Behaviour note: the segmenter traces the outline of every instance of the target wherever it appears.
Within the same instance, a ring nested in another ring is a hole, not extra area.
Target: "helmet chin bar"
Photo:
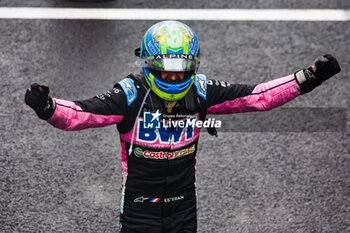
[[[188,72],[188,74],[189,78],[188,79],[180,83],[176,83],[178,84],[164,82],[164,81],[155,77],[151,71],[147,68],[143,68],[143,72],[146,80],[148,84],[154,93],[164,100],[169,101],[176,101],[181,99],[186,95],[193,83],[194,77],[195,74],[193,72]],[[160,71],[155,71],[155,73],[160,73]],[[189,77],[190,73],[193,75]]]
[[[162,92],[170,94],[176,94],[183,93],[189,86],[192,82],[192,79],[188,79],[180,83],[175,83],[177,84],[172,83],[168,83],[158,79],[154,79],[154,82],[158,89]]]

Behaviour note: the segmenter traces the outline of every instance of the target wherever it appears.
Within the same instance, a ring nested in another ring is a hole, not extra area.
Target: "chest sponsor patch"
[[[192,153],[195,151],[195,145],[191,145],[193,146],[179,150],[170,152],[165,151],[157,151],[157,152],[146,150],[141,149],[143,148],[136,147],[134,150],[134,154],[135,156],[140,158],[141,157],[149,159],[174,159],[183,157]]]
[[[198,116],[195,116],[193,121],[189,121],[194,124],[180,125],[179,121],[171,121],[160,120],[160,116],[156,112],[152,112],[149,114],[144,114],[145,118],[139,120],[137,124],[138,130],[136,131],[136,135],[137,141],[141,142],[150,143],[155,143],[168,145],[171,144],[175,144],[189,141],[193,139],[195,135],[195,128],[196,130],[195,120],[197,120]],[[199,135],[200,128],[197,133]]]

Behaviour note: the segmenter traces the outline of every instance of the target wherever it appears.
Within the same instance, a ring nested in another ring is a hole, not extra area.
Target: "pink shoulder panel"
[[[251,94],[247,96],[234,99],[235,100],[228,100],[220,104],[215,105],[208,108],[207,111],[208,114],[229,114],[242,112],[261,111],[266,111],[276,107],[280,106],[289,101],[300,95],[299,87],[293,75],[290,75],[285,77],[281,78],[257,85]]]

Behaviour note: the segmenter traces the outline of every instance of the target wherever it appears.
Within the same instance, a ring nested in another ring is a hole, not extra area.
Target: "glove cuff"
[[[311,66],[309,68],[301,70],[298,71],[294,73],[295,78],[300,88],[301,94],[303,94],[307,93],[311,91],[321,84],[321,81],[317,79],[316,80],[315,74]]]
[[[47,120],[51,118],[54,113],[56,104],[52,97],[48,96],[47,104],[44,108],[39,110],[35,110],[36,113],[39,118],[43,120]]]
[[[307,81],[306,76],[305,78],[304,71],[302,70],[300,70],[296,72],[295,73],[294,75],[296,80],[299,85],[299,86],[306,81]]]

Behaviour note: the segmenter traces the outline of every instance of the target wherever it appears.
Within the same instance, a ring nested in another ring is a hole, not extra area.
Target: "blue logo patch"
[[[205,75],[201,74],[197,74],[195,78],[195,82],[194,83],[196,87],[198,95],[202,97],[206,100],[207,88],[207,79]]]
[[[127,101],[128,106],[130,106],[132,102],[133,103],[137,96],[137,90],[135,86],[134,81],[131,79],[128,78],[124,79],[117,83],[121,86],[121,87],[125,93]]]

